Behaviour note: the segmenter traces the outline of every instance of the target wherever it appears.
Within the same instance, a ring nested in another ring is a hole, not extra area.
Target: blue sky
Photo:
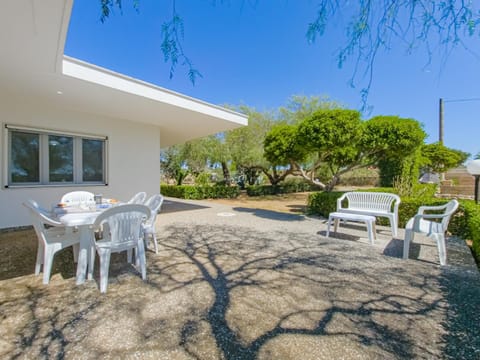
[[[330,24],[324,37],[318,38],[314,44],[309,44],[305,36],[308,23],[313,20],[316,12],[316,0],[232,0],[228,1],[196,0],[176,0],[176,9],[185,24],[184,51],[202,75],[193,86],[188,79],[186,68],[178,66],[173,78],[169,79],[169,64],[165,63],[161,51],[161,26],[171,15],[171,1],[141,0],[138,13],[133,10],[132,0],[124,0],[123,15],[117,9],[104,24],[100,22],[100,0],[81,1],[77,0],[74,4],[65,51],[67,55],[215,104],[249,105],[260,111],[276,109],[286,104],[291,95],[326,95],[350,108],[359,109],[361,105],[360,89],[366,84],[360,76],[356,89],[348,84],[353,72],[353,59],[347,62],[342,69],[338,69],[335,53],[346,40],[341,27]],[[427,66],[427,53],[421,48],[408,56],[400,43],[393,43],[391,50],[379,54],[374,70],[374,76],[368,102],[373,109],[365,118],[377,115],[395,115],[420,120],[429,136],[427,142],[438,141],[438,100],[444,97],[445,145],[474,154],[480,152],[480,58],[459,47],[443,62],[439,53],[435,51],[432,63]],[[467,40],[470,50],[480,55],[480,40],[477,36]],[[458,99],[479,99],[459,103]]]

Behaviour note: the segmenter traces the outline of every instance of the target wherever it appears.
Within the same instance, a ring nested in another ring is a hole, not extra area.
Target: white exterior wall
[[[23,98],[0,94],[0,122],[2,126],[0,141],[1,160],[0,177],[2,184],[0,190],[0,229],[27,225],[31,224],[26,208],[21,204],[28,199],[34,199],[45,208],[49,208],[54,204],[58,202],[64,193],[75,190],[84,190],[125,201],[139,191],[146,191],[148,196],[160,192],[160,131],[158,127],[124,120],[107,118],[69,110],[38,102],[29,102]],[[15,188],[5,188],[6,172],[8,168],[5,139],[5,124],[83,134],[108,136],[107,161],[108,186],[103,186],[50,186]]]

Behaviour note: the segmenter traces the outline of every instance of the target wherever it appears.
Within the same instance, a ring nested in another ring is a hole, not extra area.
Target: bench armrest
[[[337,210],[342,209],[342,201],[346,198],[347,194],[348,193],[344,193],[341,197],[337,199]]]

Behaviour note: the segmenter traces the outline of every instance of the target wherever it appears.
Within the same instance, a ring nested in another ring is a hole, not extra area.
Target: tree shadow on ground
[[[447,316],[443,324],[446,330],[442,340],[446,343],[444,355],[445,359],[480,359],[480,338],[479,334],[480,324],[480,273],[474,268],[470,270],[453,266],[442,267],[441,285],[448,303]]]
[[[0,233],[0,281],[28,275],[34,274],[38,241],[37,237],[33,229],[26,229],[4,233]],[[71,247],[58,251],[55,255],[51,273],[52,276],[58,273],[65,279],[75,276],[76,267],[73,261],[73,251]]]
[[[443,358],[445,341],[447,354],[453,353],[455,343],[444,332],[444,328],[457,332],[456,339],[465,333],[471,343],[478,344],[478,332],[462,330],[470,320],[468,315],[462,315],[463,301],[459,294],[448,294],[450,315],[446,316],[446,305],[439,285],[445,286],[444,292],[458,279],[448,277],[449,283],[439,283],[439,271],[430,265],[414,262],[406,269],[403,261],[373,253],[362,244],[284,232],[267,233],[244,227],[187,224],[166,226],[159,235],[160,251],[158,255],[148,253],[148,282],[143,282],[132,267],[121,267],[110,274],[117,283],[109,285],[107,295],[100,294],[95,281],[76,287],[73,279],[50,286],[42,286],[24,279],[2,282],[0,289],[0,310],[3,315],[0,331],[2,342],[0,355],[11,358],[83,358],[144,356],[162,358],[175,356],[199,359],[316,358],[353,357],[404,359],[417,358]],[[478,304],[478,297],[471,302]]]
[[[305,219],[304,215],[299,215],[287,213],[276,211],[260,209],[253,208],[239,207],[234,207],[233,210],[238,212],[249,213],[253,215],[261,218],[279,221],[304,221]]]
[[[428,289],[435,280],[428,275],[421,275],[422,286],[415,289],[414,294],[389,287],[388,281],[392,276],[404,282],[403,286],[411,287],[417,279],[410,279],[395,266],[389,266],[385,260],[374,259],[361,248],[355,248],[357,261],[344,257],[346,246],[337,242],[317,240],[313,243],[301,236],[285,238],[281,233],[266,238],[261,234],[243,229],[242,238],[237,238],[239,229],[231,230],[202,227],[190,229],[170,229],[169,234],[176,234],[177,241],[162,242],[165,248],[182,253],[199,270],[202,280],[208,283],[215,297],[205,316],[219,349],[226,359],[256,359],[266,346],[270,355],[274,350],[269,348],[276,338],[297,337],[335,338],[354,348],[370,348],[371,354],[407,359],[429,351],[413,333],[402,331],[397,327],[398,320],[409,325],[417,319],[438,311],[438,299],[429,295]],[[186,335],[181,343],[190,353],[195,353],[194,344]],[[276,251],[272,251],[271,241],[282,241],[285,245]],[[254,305],[253,316],[242,311],[250,308],[241,306],[243,302]],[[188,323],[184,333],[193,334],[195,327]],[[293,289],[302,287],[303,296]],[[266,296],[263,301],[259,300],[259,292]],[[322,305],[316,303],[320,297]],[[262,318],[269,318],[263,324]],[[257,327],[253,332],[250,326]]]
[[[164,200],[163,205],[162,203],[161,213],[170,213],[184,211],[199,210],[208,208],[208,206],[201,205],[197,204],[193,204],[180,201],[177,201],[169,199],[168,200]]]

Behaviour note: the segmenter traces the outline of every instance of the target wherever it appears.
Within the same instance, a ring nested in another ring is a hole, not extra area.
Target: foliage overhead
[[[356,87],[359,77],[363,82],[366,78],[366,84],[361,90],[363,109],[366,107],[369,91],[373,81],[374,66],[379,53],[402,45],[408,55],[420,48],[424,48],[427,54],[426,65],[430,63],[436,50],[441,53],[444,63],[453,49],[459,46],[470,50],[464,40],[480,34],[480,13],[477,1],[439,0],[385,0],[381,1],[361,0],[356,1],[344,0],[317,0],[317,11],[312,20],[307,26],[306,37],[309,42],[314,43],[318,37],[326,35],[328,26],[343,27],[346,38],[336,54],[338,67],[342,68],[346,61],[352,58],[355,65],[350,80],[351,87]],[[170,0],[172,10],[168,20],[164,22],[161,32],[162,40],[161,47],[165,61],[170,63],[170,77],[172,77],[178,64],[188,67],[188,76],[193,84],[201,76],[183,50],[184,29],[183,20],[176,10],[176,0]],[[105,21],[115,8],[122,10],[122,0],[100,0],[101,20]],[[138,12],[140,0],[130,0]],[[479,56],[471,51],[474,56]]]
[[[366,105],[369,91],[372,84],[375,61],[380,51],[388,51],[401,43],[408,55],[422,46],[427,54],[426,65],[430,63],[436,50],[441,53],[445,62],[452,50],[458,46],[468,49],[464,39],[480,34],[480,12],[475,1],[437,0],[387,0],[381,1],[359,0],[354,2],[347,0],[318,0],[318,11],[313,21],[308,25],[307,38],[310,42],[315,42],[317,36],[323,36],[329,24],[336,26],[342,23],[342,18],[347,19],[345,27],[346,41],[340,48],[337,54],[337,62],[340,69],[349,58],[353,57],[355,65],[350,81],[351,85],[355,87],[359,75],[367,79],[366,85],[361,91],[364,106]]]
[[[194,86],[197,79],[203,77],[201,73],[194,67],[193,63],[184,51],[182,44],[185,36],[183,19],[176,10],[176,0],[171,0],[172,10],[168,20],[163,23],[161,27],[161,49],[166,63],[170,63],[169,76],[172,78],[178,64],[187,67],[187,77]],[[122,12],[122,0],[100,0],[101,13],[100,20],[104,23],[116,7]],[[140,0],[131,0],[134,9],[138,12],[140,11]]]

